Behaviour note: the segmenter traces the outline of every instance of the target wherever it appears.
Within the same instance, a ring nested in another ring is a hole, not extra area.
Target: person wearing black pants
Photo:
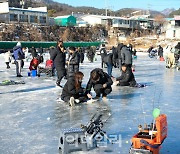
[[[99,68],[95,68],[97,69],[92,70],[90,74],[90,78],[87,85],[86,90],[86,92],[89,98],[91,98],[92,97],[90,93],[92,87],[93,87],[96,94],[96,97],[93,99],[99,99],[102,93],[102,97],[105,98],[106,98],[107,95],[111,93],[112,89],[111,86],[113,83],[113,82],[111,78],[107,73],[103,72],[103,70]]]
[[[65,65],[66,57],[65,50],[63,45],[63,41],[61,40],[60,39],[57,43],[57,48],[52,48],[50,52],[50,59],[53,60],[57,73],[57,78],[56,85],[62,88],[62,85],[60,85],[62,78],[66,76],[66,72]]]

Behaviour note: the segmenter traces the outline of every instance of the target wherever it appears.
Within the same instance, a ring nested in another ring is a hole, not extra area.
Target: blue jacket
[[[15,60],[20,60],[24,59],[24,54],[22,50],[21,46],[15,46],[13,49],[13,55]]]

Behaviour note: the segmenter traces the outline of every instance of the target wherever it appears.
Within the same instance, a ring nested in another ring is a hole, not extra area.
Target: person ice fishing
[[[107,66],[107,72],[110,77],[114,77],[112,75],[113,63],[114,65],[113,60],[113,53],[109,51],[107,51],[107,54],[103,57],[103,61]]]
[[[88,82],[86,87],[86,91],[88,95],[88,98],[92,98],[92,97],[91,93],[90,95],[91,89],[93,87],[96,94],[96,95],[97,96],[92,99],[99,99],[102,93],[102,97],[105,98],[106,98],[107,95],[111,93],[112,89],[111,84],[112,86],[113,82],[111,78],[107,73],[103,72],[103,70],[99,68],[95,68],[97,69],[92,70],[90,74],[90,78]]]
[[[135,87],[136,85],[136,81],[133,73],[131,68],[128,66],[124,64],[123,66],[122,64],[122,72],[121,76],[116,78],[116,82],[117,80],[118,82],[117,86],[128,86]]]
[[[118,61],[118,66],[121,72],[122,62],[121,51],[124,45],[122,44],[124,43],[119,43],[117,47]]]
[[[113,45],[112,50],[113,57],[112,58],[113,62],[113,66],[116,68],[119,67],[119,62],[118,58],[117,47],[116,49]]]
[[[39,63],[38,59],[34,57],[31,61],[30,63],[29,70],[32,71],[33,70],[37,70]]]
[[[92,47],[87,47],[87,57],[90,62],[93,62],[95,55],[95,53]]]
[[[10,68],[9,64],[11,61],[12,55],[10,51],[7,51],[4,56],[6,65],[7,67],[5,68],[9,69]]]
[[[33,59],[35,57],[36,59],[37,55],[38,55],[36,50],[35,47],[32,47],[30,50],[32,57]]]
[[[178,65],[180,56],[180,42],[178,42],[178,43],[175,47],[174,55],[175,59],[175,65]]]
[[[77,49],[74,47],[70,47],[69,50],[70,55],[68,61],[67,60],[68,68],[68,74],[67,72],[68,76],[68,77],[73,76],[75,72],[78,72],[79,70],[80,56],[79,52],[75,50]]]
[[[163,57],[163,49],[160,44],[158,47],[158,54],[159,58]]]
[[[64,86],[63,91],[62,89],[61,99],[66,102],[68,102],[70,106],[73,106],[78,103],[86,102],[88,99],[86,92],[85,94],[85,89],[81,86],[84,75],[83,73],[79,71],[79,72],[74,73],[74,75],[69,77],[67,81]]]
[[[102,45],[99,51],[101,56],[101,68],[103,68],[104,64],[104,58],[107,54],[106,47],[105,49],[105,44],[102,44]]]
[[[124,65],[125,63],[126,66],[131,68],[132,66],[132,52],[127,48],[128,47],[124,45],[121,50],[121,64]]]
[[[84,52],[85,54],[84,48],[78,47],[77,51],[79,52],[80,58],[80,63],[83,63],[84,59]]]
[[[62,85],[60,85],[61,81],[66,75],[65,62],[66,64],[65,60],[66,62],[66,57],[65,50],[63,44],[63,40],[60,39],[57,43],[57,47],[56,48],[52,48],[50,52],[50,58],[54,63],[57,73],[57,78],[56,85],[62,88]]]
[[[22,50],[21,44],[19,41],[17,44],[13,49],[13,55],[15,62],[16,67],[16,71],[17,77],[23,77],[21,74],[21,65],[22,61],[25,57],[24,52]]]

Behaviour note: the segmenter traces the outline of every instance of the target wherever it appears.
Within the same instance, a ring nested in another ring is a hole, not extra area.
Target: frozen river
[[[76,106],[73,109],[64,103],[57,103],[56,99],[61,93],[61,89],[55,86],[56,77],[47,77],[43,74],[40,78],[27,76],[29,62],[25,62],[25,67],[22,73],[23,77],[21,79],[16,78],[15,69],[15,65],[11,64],[11,69],[7,70],[3,58],[3,54],[0,54],[0,81],[9,79],[12,80],[23,80],[27,84],[21,85],[0,86],[0,154],[59,154],[58,145],[59,133],[61,129],[73,127],[80,127],[80,124],[87,124],[92,115],[97,111],[103,113],[105,119],[110,114],[112,114],[103,128],[107,133],[109,135],[115,135],[119,137],[119,143],[113,144],[108,143],[107,146],[101,147],[88,152],[75,152],[78,153],[87,153],[92,154],[113,153],[128,154],[131,143],[130,142],[131,137],[138,131],[137,126],[140,124],[151,123],[153,119],[152,114],[153,107],[160,107],[161,113],[167,114],[168,122],[168,136],[163,143],[161,151],[162,154],[176,154],[180,153],[180,148],[179,144],[180,138],[180,77],[180,71],[165,68],[165,63],[155,59],[151,59],[145,53],[138,54],[138,59],[134,61],[136,71],[134,72],[137,83],[146,83],[148,86],[144,88],[119,87],[113,86],[113,91],[108,97],[108,101],[104,102],[102,101],[90,104],[84,104]],[[80,65],[80,69],[85,75],[83,85],[85,86],[88,80],[90,71],[94,68],[100,67],[100,57],[97,55],[97,61],[90,63],[86,58],[84,64]],[[118,69],[113,69],[113,76],[117,77],[119,73]]]

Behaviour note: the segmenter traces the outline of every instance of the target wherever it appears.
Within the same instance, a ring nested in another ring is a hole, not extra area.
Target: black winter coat
[[[30,51],[32,55],[32,57],[37,57],[38,54],[37,53],[35,48],[31,48]]]
[[[121,82],[119,83],[122,84],[124,83],[124,85],[128,85],[133,87],[134,86],[136,85],[136,81],[135,80],[134,75],[131,68],[127,67],[126,71],[124,71],[126,72],[122,71],[122,75],[120,77],[116,78],[116,80]]]
[[[68,73],[70,73],[69,76],[72,75],[74,75],[72,74],[79,71],[80,56],[80,55],[76,50],[69,58],[69,64],[68,69]]]
[[[79,95],[83,94],[83,92],[84,92],[82,87],[81,87],[77,90],[76,91],[75,85],[75,81],[74,76],[72,76],[68,78],[67,82],[66,82],[62,91],[61,98],[67,97],[68,96],[76,98],[79,98]]]
[[[79,55],[80,53],[80,62],[82,63],[84,60],[84,54],[85,52],[83,48],[80,48]]]
[[[58,48],[51,48],[50,53],[50,59],[53,60],[54,64],[56,68],[57,70],[57,68],[61,69],[65,69],[66,54],[63,52]]]
[[[163,57],[163,48],[160,46],[158,49],[158,56]]]
[[[119,45],[118,43],[117,49],[118,59],[121,60],[122,59],[121,56],[121,50],[124,45],[121,43]]]
[[[93,71],[97,71],[97,72],[100,76],[100,80],[96,82],[94,81],[90,78],[87,85],[86,89],[86,93],[90,93],[92,87],[93,87],[97,84],[104,86],[103,85],[103,84],[107,84],[107,89],[109,86],[110,88],[113,83],[112,79],[111,78],[107,73],[103,72],[103,70],[99,68],[97,68],[95,69],[92,71],[91,70],[91,74]]]

